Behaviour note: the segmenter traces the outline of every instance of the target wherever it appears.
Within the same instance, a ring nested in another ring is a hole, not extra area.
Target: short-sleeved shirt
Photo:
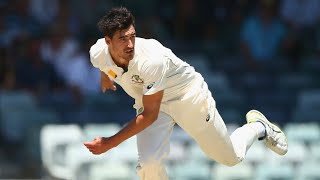
[[[193,67],[180,59],[170,50],[154,39],[145,39],[137,37],[135,43],[135,53],[133,59],[129,61],[128,69],[126,72],[115,64],[110,55],[107,44],[106,44],[104,39],[99,39],[96,44],[91,47],[90,52],[90,56],[93,66],[104,72],[113,80],[123,88],[126,93],[135,99],[135,108],[139,108],[142,107],[142,99],[143,95],[151,95],[164,89],[164,95],[162,101],[163,102],[169,101],[180,96],[195,78],[196,73]]]

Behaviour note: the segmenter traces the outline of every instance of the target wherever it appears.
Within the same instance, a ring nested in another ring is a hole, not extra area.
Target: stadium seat
[[[210,165],[207,163],[202,162],[192,159],[186,161],[182,161],[174,166],[171,166],[168,171],[168,172],[172,178],[170,179],[179,180],[192,180],[196,179],[197,180],[206,180],[210,178]]]
[[[297,108],[293,110],[292,115],[292,121],[290,122],[299,123],[308,123],[319,122],[320,120],[320,112],[319,110],[315,110],[309,109],[309,110]]]
[[[1,160],[0,163],[0,170],[1,168],[0,174],[0,178],[3,179],[8,179],[9,176],[11,180],[12,179],[15,177],[19,178],[19,174],[21,177],[21,173],[22,173],[24,169],[23,168],[19,163],[5,160]]]
[[[239,91],[231,90],[230,91],[226,90],[218,92],[217,93],[213,88],[212,92],[211,90],[213,98],[216,100],[216,105],[218,109],[218,110],[227,109],[236,109],[240,111],[244,109],[245,108],[247,103],[247,99],[245,94]]]
[[[250,99],[254,105],[258,105],[262,104],[265,106],[267,106],[282,109],[290,109],[290,107],[295,103],[295,99],[296,97],[294,95],[287,91],[283,91],[276,89],[269,89],[271,88],[261,91],[257,91],[250,94]]]
[[[237,124],[239,126],[244,124],[245,122],[245,114],[242,114],[238,109],[234,108],[219,108],[219,103],[218,106],[218,110],[222,118],[226,124]]]
[[[268,157],[262,164],[272,165],[279,166],[290,166],[294,168],[298,167],[300,164],[310,157],[310,151],[308,147],[303,143],[297,141],[293,141],[289,139],[288,140],[288,151],[284,156],[280,156],[272,151],[271,150],[267,150],[265,154],[266,157]]]
[[[112,110],[117,106],[114,106],[118,103],[118,99],[116,95],[112,94],[108,94],[97,93],[99,94],[94,94],[85,96],[84,103],[84,108],[87,110],[106,111]]]
[[[182,160],[187,158],[186,147],[187,146],[184,146],[182,142],[174,141],[173,140],[170,144],[170,152],[168,158],[168,162],[174,164],[177,162],[182,161]]]
[[[24,137],[27,127],[27,126],[34,117],[32,117],[32,113],[38,111],[36,99],[30,94],[24,91],[0,91],[0,116],[1,122],[0,120],[1,133],[5,140],[12,142],[17,143],[21,142]],[[14,131],[11,130],[14,129]]]
[[[301,123],[310,122],[316,122],[320,121],[320,89],[308,89],[310,90],[306,90],[300,91],[302,92],[298,94],[297,103],[295,109],[292,116],[293,116],[293,122]]]
[[[320,162],[320,152],[319,154],[320,150],[320,142],[316,142],[311,144],[310,145],[310,152],[309,156],[310,158],[308,159],[313,160]]]
[[[1,126],[1,131],[6,140],[10,141],[11,142],[23,142],[27,134],[26,134],[29,129],[33,128],[35,131],[36,127],[40,127],[39,128],[43,125],[51,123],[58,123],[60,120],[58,116],[55,112],[48,110],[37,109],[34,109],[30,110],[8,110],[1,113],[1,119],[2,117]]]
[[[319,75],[320,63],[319,59],[317,58],[319,57],[309,57],[311,58],[307,58],[301,61],[301,66],[299,66],[299,70],[302,72],[306,72],[310,73],[314,75]]]
[[[211,160],[210,160],[208,156],[202,151],[199,145],[194,142],[195,143],[191,143],[189,148],[187,150],[187,154],[189,155],[188,158],[189,160],[193,160],[198,162],[201,163],[208,163],[213,161]]]
[[[34,111],[34,112],[31,111],[26,114],[25,121],[26,122],[24,127],[26,130],[24,138],[24,144],[28,155],[39,162],[41,162],[40,132],[43,127],[49,124],[56,124],[60,122],[61,122],[61,120],[57,113],[55,111],[49,110],[48,109],[44,110],[39,109],[38,111]]]
[[[288,143],[289,149],[286,155],[282,157],[278,156],[280,157],[278,157],[280,162],[289,163],[295,167],[300,165],[302,163],[307,159],[308,159],[309,155],[309,151],[307,147],[303,143],[299,142],[292,141],[290,138]],[[281,158],[281,161],[280,159]]]
[[[38,96],[39,106],[43,108],[48,108],[53,110],[57,113],[61,119],[62,124],[63,123],[73,123],[77,124],[81,120],[83,116],[77,115],[82,113],[82,111],[80,110],[78,102],[77,103],[75,99],[71,92],[67,90],[62,90],[64,91],[60,91],[51,93],[47,93],[39,97]]]
[[[121,128],[122,127],[118,124],[114,123],[88,123],[83,126],[84,139],[87,141],[90,141],[97,137],[108,137],[113,135],[117,133]]]
[[[262,69],[268,73],[275,75],[283,74],[285,72],[290,72],[291,68],[291,59],[289,59],[285,57],[276,57],[269,61],[265,62],[263,66],[264,68]]]
[[[317,142],[320,140],[320,129],[319,124],[315,122],[311,122],[311,123],[287,123],[283,130],[290,141],[297,141],[308,144],[310,143]]]
[[[290,180],[294,179],[295,171],[293,167],[289,164],[273,164],[266,162],[267,163],[263,163],[258,166],[255,171],[254,176],[252,179],[263,180],[279,179],[284,180]]]
[[[15,110],[16,111],[27,111],[36,109],[37,104],[36,100],[32,95],[27,92],[23,91],[15,91],[5,92],[1,91],[0,94],[0,112],[11,111]]]
[[[210,72],[210,65],[208,59],[205,55],[201,54],[183,54],[179,56],[179,57],[188,63],[195,68],[196,71],[202,73],[200,74],[204,75]]]
[[[70,180],[83,180],[90,179],[89,177],[90,171],[90,167],[92,164],[106,161],[110,161],[110,160],[113,155],[114,149],[106,153],[104,153],[98,156],[97,155],[93,155],[82,143],[76,142],[75,143],[69,144],[65,146],[65,156],[64,160],[65,170],[68,176],[67,179]]]
[[[319,172],[320,162],[318,161],[304,161],[304,163],[297,169],[296,178],[293,180],[316,180],[320,179],[320,170]]]
[[[230,89],[230,83],[226,75],[227,74],[221,73],[207,73],[205,77],[204,75],[205,80],[208,85],[208,87],[211,92],[215,92],[217,93],[225,91],[229,91]]]
[[[256,72],[244,72],[246,73],[239,74],[238,77],[232,78],[235,79],[234,83],[236,87],[244,91],[249,92],[249,93],[263,90],[264,91],[267,89],[273,88],[275,83],[274,81],[274,77],[269,74],[270,73]]]
[[[227,130],[230,136],[237,128],[241,127],[237,124],[235,123],[225,123]]]
[[[132,107],[133,103],[130,99],[122,97],[121,93],[110,92],[107,94],[99,94],[88,96],[86,96],[84,105],[83,109],[84,115],[87,120],[86,123],[113,123],[124,124],[133,117],[135,116],[135,111]]]
[[[297,106],[299,109],[310,110],[320,110],[320,89],[313,89],[311,90],[306,90],[302,91],[299,95],[298,93]]]
[[[312,76],[304,73],[285,73],[283,74],[277,78],[276,87],[279,89],[290,91],[296,93],[298,93],[303,90],[308,89],[315,88],[316,86],[316,81],[315,77]]]
[[[45,169],[51,176],[58,178],[66,179],[70,179],[71,174],[70,170],[66,164],[66,147],[71,144],[76,143],[82,143],[83,139],[82,129],[77,125],[73,124],[65,125],[59,125],[51,124],[45,126],[41,129],[40,136],[40,142],[42,162]]]
[[[265,143],[259,142],[254,142],[248,151],[243,161],[244,163],[251,164],[253,166],[254,166],[263,162],[268,158],[265,156],[267,149],[264,144]]]
[[[243,162],[241,163],[236,165],[232,167],[230,167],[220,164],[215,164],[212,169],[211,172],[211,174],[212,180],[248,180],[253,179],[253,169],[251,165]]]
[[[224,73],[225,71],[228,75],[237,76],[242,73],[246,71],[247,66],[245,62],[241,57],[237,56],[224,56],[220,58],[217,59],[219,60],[212,62],[214,63],[212,67],[213,67],[215,71],[219,71],[223,70]],[[238,78],[236,77],[235,77],[236,79]]]

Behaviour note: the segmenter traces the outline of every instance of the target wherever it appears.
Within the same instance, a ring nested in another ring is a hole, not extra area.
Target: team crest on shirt
[[[134,84],[135,83],[142,84],[144,82],[143,79],[140,78],[139,75],[132,75],[131,80]]]

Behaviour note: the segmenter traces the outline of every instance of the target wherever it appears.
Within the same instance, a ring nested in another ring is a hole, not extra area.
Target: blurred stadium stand
[[[190,137],[177,126],[172,135],[172,145],[167,167],[171,180],[209,180],[222,179],[226,180],[267,179],[294,179],[298,180],[319,179],[320,155],[320,30],[319,15],[311,13],[310,17],[316,17],[317,21],[307,26],[294,25],[289,19],[290,13],[282,3],[286,1],[262,0],[257,1],[213,0],[164,0],[146,1],[112,0],[108,1],[100,0],[89,1],[83,0],[50,0],[50,6],[46,0],[1,0],[0,5],[0,170],[0,179],[48,179],[83,180],[87,179],[104,180],[118,179],[125,180],[139,179],[135,173],[137,152],[134,138],[101,156],[92,156],[81,143],[96,136],[107,136],[114,133],[131,118],[136,114],[132,107],[133,102],[119,86],[116,92],[101,93],[97,71],[91,67],[88,54],[89,47],[102,35],[97,31],[95,23],[108,10],[114,6],[128,6],[136,16],[136,27],[138,36],[158,39],[203,75],[217,103],[218,109],[231,131],[245,122],[245,113],[251,109],[261,110],[266,116],[282,126],[289,140],[289,153],[284,157],[280,158],[266,149],[261,142],[256,142],[248,152],[248,156],[243,163],[230,168],[216,163],[208,159]],[[281,22],[286,28],[282,43],[277,45],[274,57],[269,60],[257,60],[252,64],[242,46],[241,31],[247,19],[258,14],[260,5],[275,5],[274,20]],[[63,64],[70,60],[87,68],[87,72],[74,68],[68,68]],[[67,72],[73,72],[78,75],[87,76],[83,81],[71,81]],[[320,9],[318,2],[311,0],[304,0],[303,3],[315,3],[315,8]]]

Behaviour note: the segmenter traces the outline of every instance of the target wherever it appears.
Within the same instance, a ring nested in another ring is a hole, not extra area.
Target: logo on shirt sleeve
[[[153,86],[155,82],[153,82],[147,86],[147,89],[151,89]]]
[[[114,71],[110,70],[109,69],[108,74],[114,78],[118,77],[117,76],[117,75]]]

